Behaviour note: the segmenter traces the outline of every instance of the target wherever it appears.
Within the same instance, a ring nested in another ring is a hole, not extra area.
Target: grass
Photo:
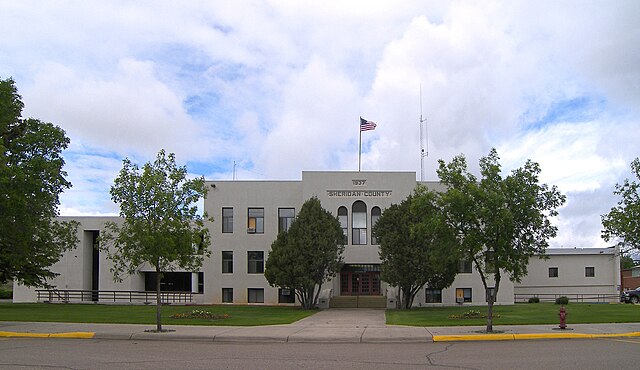
[[[486,314],[487,306],[457,306],[453,307],[438,307],[420,308],[409,310],[386,310],[387,324],[413,326],[481,326],[486,325],[486,318],[468,319],[450,319],[449,315],[460,315],[470,310],[480,311],[482,314]],[[567,311],[567,324],[640,322],[640,306],[627,304],[605,304],[571,303],[565,307]],[[494,318],[494,325],[559,324],[558,310],[560,306],[552,303],[542,303],[532,304],[524,303],[507,306],[494,306],[494,315],[499,314],[500,318]]]
[[[153,324],[155,324],[155,305],[105,305],[83,304],[58,304],[26,303],[22,304],[2,303],[0,307],[0,321],[64,322],[81,323]],[[162,323],[169,325],[239,326],[250,326],[288,324],[309,316],[318,311],[303,310],[298,307],[264,306],[239,306],[223,305],[179,306],[168,305],[162,307]],[[194,310],[202,310],[218,315],[229,315],[228,318],[214,320],[210,319],[187,318],[177,319],[170,316],[176,314],[187,314]]]

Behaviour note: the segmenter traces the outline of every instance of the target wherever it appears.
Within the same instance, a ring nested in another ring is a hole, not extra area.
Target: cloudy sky
[[[25,104],[24,115],[52,122],[64,128],[73,143],[65,153],[67,174],[74,186],[61,197],[61,214],[114,214],[118,211],[107,192],[125,156],[140,164],[153,159],[160,148],[173,152],[193,175],[203,175],[208,179],[231,179],[235,162],[238,179],[300,179],[302,170],[358,170],[358,116],[377,122],[377,130],[363,133],[363,170],[408,170],[420,177],[420,87],[422,91],[422,110],[428,126],[428,150],[424,178],[435,181],[437,160],[464,153],[475,172],[478,159],[497,147],[505,171],[521,166],[527,158],[541,163],[541,181],[558,186],[569,198],[556,221],[560,231],[552,246],[575,247],[607,246],[600,238],[600,217],[618,201],[612,194],[615,184],[630,176],[629,163],[640,154],[640,1],[236,1],[41,1],[5,0],[0,2],[0,78],[14,77]]]

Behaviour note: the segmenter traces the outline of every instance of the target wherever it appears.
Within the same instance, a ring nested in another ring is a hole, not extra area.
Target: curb
[[[85,339],[89,339],[94,338],[95,334],[94,332],[74,332],[52,333],[30,333],[12,332],[0,331],[0,337],[12,338],[16,337],[31,338],[62,338]]]
[[[546,334],[542,333],[536,334],[487,334],[465,335],[433,335],[433,342],[469,341],[494,341],[517,340],[550,339],[593,339],[619,337],[640,337],[640,332],[630,332],[626,333],[593,334],[573,333],[552,333]]]

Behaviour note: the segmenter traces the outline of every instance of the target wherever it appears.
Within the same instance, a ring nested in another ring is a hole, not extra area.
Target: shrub
[[[13,292],[10,290],[0,289],[0,299],[12,299]]]
[[[560,296],[562,297],[558,297],[555,301],[555,304],[563,305],[567,305],[569,302],[569,298],[565,296]]]
[[[539,297],[531,297],[530,299],[529,297],[528,303],[539,303],[540,301]]]

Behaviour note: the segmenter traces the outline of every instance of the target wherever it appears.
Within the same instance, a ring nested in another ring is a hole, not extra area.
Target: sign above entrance
[[[391,197],[392,193],[392,190],[327,190],[327,197],[363,197],[367,198],[376,197],[380,198],[381,197]]]

